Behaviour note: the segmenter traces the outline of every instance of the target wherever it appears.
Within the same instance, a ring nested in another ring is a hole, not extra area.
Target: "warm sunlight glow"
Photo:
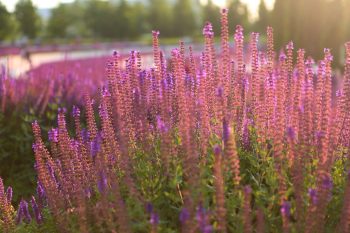
[[[241,0],[241,2],[247,4],[248,7],[251,13],[252,18],[256,18],[258,15],[258,9],[260,2],[260,0]],[[226,7],[226,4],[227,0],[212,0],[215,4],[223,8],[224,7]],[[265,2],[267,6],[268,9],[272,9],[273,7],[274,0],[265,0]],[[203,1],[206,2],[205,0]]]

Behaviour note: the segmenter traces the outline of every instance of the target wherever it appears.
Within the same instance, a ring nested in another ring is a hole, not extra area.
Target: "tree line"
[[[9,12],[0,0],[0,41],[13,40],[23,36],[30,39],[40,38],[44,39],[65,38],[85,38],[123,40],[138,39],[152,30],[159,30],[162,37],[179,37],[199,35],[206,20],[212,22],[216,35],[220,34],[220,9],[212,0],[208,0],[203,4],[198,0],[136,0],[131,2],[126,0],[111,0],[107,1],[95,0],[76,0],[72,3],[59,4],[56,8],[52,9],[49,17],[46,21],[40,17],[36,8],[30,0],[19,0],[13,13]],[[322,48],[327,47],[331,48],[336,60],[341,57],[342,53],[341,47],[344,41],[350,40],[350,0],[275,0],[273,10],[268,10],[264,0],[260,0],[258,17],[252,21],[247,6],[239,0],[227,0],[227,7],[229,11],[230,29],[232,33],[236,24],[242,24],[246,32],[255,31],[264,34],[267,26],[273,26],[275,31],[275,41],[278,49],[286,44],[289,40],[293,40],[296,48],[307,48],[308,53],[318,59],[322,57]]]

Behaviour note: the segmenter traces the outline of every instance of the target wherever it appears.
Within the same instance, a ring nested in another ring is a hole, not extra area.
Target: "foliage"
[[[21,0],[19,1],[18,1],[15,7],[15,11],[14,13],[17,20],[19,24],[20,29],[24,36],[26,36],[31,39],[37,38],[41,24],[41,20],[40,17],[36,11],[37,10],[34,6],[31,0]]]

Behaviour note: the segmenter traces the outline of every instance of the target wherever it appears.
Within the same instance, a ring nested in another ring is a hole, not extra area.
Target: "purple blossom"
[[[250,194],[252,193],[252,188],[248,185],[245,186],[243,191],[245,192],[243,193]]]
[[[106,190],[107,186],[107,178],[105,173],[106,172],[100,171],[99,177],[98,184],[97,184],[99,192],[102,193]]]
[[[213,150],[215,155],[220,155],[222,150],[220,146],[217,144],[215,146],[214,144]]]
[[[228,138],[229,140],[230,130],[229,126],[226,119],[225,121],[224,119],[223,124],[223,134],[222,138],[223,136],[223,141],[226,142],[227,142]]]
[[[43,204],[46,197],[44,189],[41,183],[39,181],[37,187],[37,189],[36,190],[38,198],[39,203]]]
[[[292,41],[291,41],[287,44],[286,49],[289,50],[293,50],[294,49],[294,45]]]
[[[16,224],[20,224],[22,222],[23,216],[23,212],[21,206],[21,204],[19,204],[17,211],[17,212],[15,220]]]
[[[295,132],[293,128],[294,127],[287,127],[287,135],[289,139],[294,140],[295,140],[296,136]]]
[[[210,22],[206,22],[204,27],[203,30],[203,34],[205,37],[212,38],[214,35],[212,24]]]
[[[35,219],[38,224],[41,224],[43,220],[42,214],[41,213],[39,209],[35,199],[33,195],[30,202],[31,202],[31,204],[33,211]]]
[[[221,98],[223,97],[224,93],[223,87],[221,86],[219,86],[216,90],[216,95]]]
[[[324,76],[326,73],[326,66],[324,61],[320,61],[318,67],[318,71],[319,75]]]
[[[322,131],[317,131],[315,134],[316,138],[318,141],[322,139],[325,135],[326,134]]]
[[[324,189],[331,190],[333,187],[333,182],[330,176],[326,175],[326,177],[325,175],[322,181],[322,186]]]
[[[74,105],[73,108],[73,112],[72,110],[73,114],[73,117],[80,117],[80,109]]]
[[[13,191],[12,187],[9,186],[6,191],[7,202],[10,203],[12,202],[13,192]]]
[[[290,217],[290,211],[291,207],[289,202],[288,201],[284,201],[282,205],[280,210],[282,215],[288,218]]]
[[[102,141],[100,134],[98,134],[90,144],[90,151],[91,155],[93,158],[100,152],[101,148],[101,139]]]
[[[67,110],[65,107],[62,107],[58,108],[58,113],[60,113],[64,114],[68,111]]]
[[[317,204],[317,193],[316,189],[310,188],[309,187],[308,193],[311,201],[314,205]]]
[[[153,30],[152,33],[153,36],[158,37],[160,33],[159,31]]]
[[[159,115],[156,117],[157,123],[157,128],[161,133],[165,133],[168,132],[169,129],[168,128],[164,122],[165,121],[162,121],[160,116]]]
[[[148,213],[152,213],[153,211],[153,206],[149,201],[146,205],[146,210]]]
[[[209,217],[207,212],[203,206],[201,205],[200,205],[197,210],[196,218],[198,222],[200,231],[204,233],[210,233],[212,231],[212,227],[209,222]]]
[[[279,61],[282,62],[286,60],[287,58],[287,57],[283,50],[282,50],[279,56]]]
[[[180,210],[179,219],[182,224],[183,224],[190,218],[190,214],[188,210],[186,209],[188,208],[182,208],[181,212]]]
[[[52,128],[50,131],[49,129],[48,136],[49,141],[57,143],[58,141],[58,129],[56,128]]]
[[[159,217],[157,213],[153,212],[152,211],[150,219],[150,223],[153,225],[158,225],[159,223]]]
[[[28,204],[27,201],[23,200],[21,200],[20,205],[21,212],[22,216],[19,218],[20,220],[24,218],[25,221],[29,223],[31,220],[32,219],[28,208]]]
[[[243,27],[241,25],[237,25],[235,31],[234,37],[235,41],[243,42],[244,36],[243,31]]]

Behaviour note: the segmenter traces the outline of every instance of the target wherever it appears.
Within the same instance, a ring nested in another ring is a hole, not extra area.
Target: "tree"
[[[16,27],[14,20],[11,15],[7,10],[5,6],[0,2],[0,41],[7,40],[5,39],[10,39],[13,37]]]
[[[259,9],[258,14],[259,12],[259,17],[257,21],[256,20],[255,29],[256,31],[261,32],[261,33],[266,31],[267,26],[270,26],[270,20],[271,12],[267,9],[266,5],[265,0],[261,0],[259,5]]]
[[[57,38],[57,37],[62,38],[67,36],[67,30],[69,26],[72,21],[72,17],[69,11],[69,6],[66,6],[68,5],[60,3],[57,7],[52,10],[51,15],[49,19],[47,28],[49,36]]]
[[[40,29],[41,20],[36,10],[37,10],[34,6],[31,0],[21,0],[16,4],[15,9],[15,16],[17,20],[19,23],[20,30],[24,36],[26,36],[31,39],[32,39],[36,38]]]
[[[88,36],[91,34],[88,29],[84,20],[84,4],[80,1],[77,0],[72,3],[61,3],[55,8],[51,12],[50,18],[49,18],[47,26],[47,36],[54,38],[63,38],[67,37],[74,38],[84,36]]]
[[[246,32],[250,30],[249,25],[250,27],[249,18],[248,7],[239,0],[228,0],[228,13],[229,25],[230,31],[234,31],[236,26],[236,25],[240,24],[241,25],[245,28]]]
[[[87,3],[87,7],[84,16],[85,21],[88,28],[92,31],[93,35],[97,37],[114,38],[118,37],[118,20],[116,16],[118,14],[116,5],[110,2],[106,1],[91,0]]]
[[[174,31],[176,36],[189,36],[193,35],[197,25],[196,24],[196,17],[195,17],[191,0],[177,0],[174,7]]]
[[[212,0],[209,0],[206,5],[203,6],[203,18],[205,22],[207,21],[211,22],[212,25],[214,30],[215,35],[220,35],[221,24],[220,21],[221,16],[220,13],[220,7],[216,6],[218,5],[213,4]]]
[[[172,28],[173,17],[170,5],[168,0],[149,0],[148,19],[149,25],[150,23],[151,30],[159,30],[163,36],[170,36],[174,34]]]

